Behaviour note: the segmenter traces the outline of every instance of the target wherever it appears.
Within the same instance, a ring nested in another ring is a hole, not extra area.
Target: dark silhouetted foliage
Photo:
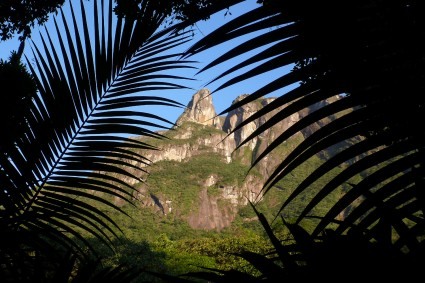
[[[114,21],[113,5],[111,1],[93,1],[93,14],[87,15],[83,1],[79,2],[81,11],[77,16],[71,4],[71,19],[66,19],[62,11],[55,23],[59,28],[55,31],[51,30],[42,35],[42,44],[30,46],[34,59],[26,58],[31,76],[19,61],[20,54],[13,56],[9,62],[1,62],[0,68],[3,90],[1,94],[2,120],[0,167],[0,228],[1,232],[0,253],[0,277],[8,281],[31,282],[60,282],[53,278],[62,274],[61,266],[72,271],[77,267],[79,262],[91,262],[92,256],[96,256],[85,235],[89,234],[108,247],[113,248],[112,240],[119,229],[119,225],[92,203],[102,203],[124,214],[111,200],[102,196],[113,196],[131,203],[135,188],[131,185],[143,181],[138,173],[130,174],[125,168],[132,167],[144,172],[145,168],[136,168],[132,163],[149,164],[148,160],[131,149],[150,148],[154,147],[128,137],[134,135],[162,138],[160,134],[153,132],[150,127],[168,128],[162,124],[173,125],[169,121],[149,112],[149,106],[181,106],[177,102],[163,97],[151,95],[148,91],[157,90],[166,91],[185,88],[181,83],[185,78],[169,74],[170,69],[193,68],[188,61],[174,59],[181,55],[169,51],[190,39],[189,31],[177,32],[191,23],[177,25],[161,29],[166,16],[160,11],[155,14],[156,1],[142,1],[150,13],[139,14],[137,18],[121,17]],[[24,30],[36,20],[44,21],[47,13],[57,8],[56,2],[30,1],[29,6],[8,6],[3,0],[0,11],[8,16],[0,23],[6,23],[2,36],[8,38],[11,32]],[[103,273],[108,280],[121,282],[124,277],[113,279],[115,275],[128,276],[119,268]],[[11,13],[18,9],[27,9],[19,15]],[[89,17],[94,19],[94,29],[89,27]],[[192,20],[196,21],[200,15],[193,15]],[[26,12],[33,14],[26,19]]]
[[[331,147],[340,148],[302,182],[281,207],[281,213],[295,197],[306,190],[322,176],[339,166],[344,165],[343,170],[323,187],[298,216],[296,224],[301,223],[320,202],[340,186],[348,188],[344,194],[318,223],[311,236],[313,239],[333,226],[336,240],[359,229],[367,241],[389,244],[387,252],[393,249],[418,259],[415,255],[420,253],[423,261],[424,239],[424,211],[425,207],[424,188],[425,170],[424,163],[425,133],[420,121],[425,118],[424,79],[425,75],[424,22],[425,5],[420,1],[382,1],[378,0],[352,1],[265,1],[262,6],[243,15],[219,28],[195,44],[188,52],[189,56],[248,34],[255,34],[214,60],[201,71],[213,68],[219,64],[261,47],[260,51],[218,75],[212,82],[224,81],[215,91],[256,77],[283,66],[295,66],[291,72],[271,81],[264,81],[264,86],[223,112],[229,111],[272,92],[281,90],[281,96],[240,124],[234,131],[283,105],[289,105],[249,136],[241,146],[290,115],[304,109],[315,109],[275,139],[253,165],[294,134],[314,123],[322,125],[300,144],[291,154],[284,158],[264,186],[263,190],[266,194],[282,179],[287,178],[291,172],[310,157]],[[382,236],[383,227],[392,231],[390,238]],[[286,92],[282,89],[295,84],[293,89]],[[329,104],[328,99],[335,96],[340,97]],[[235,72],[245,67],[249,68],[241,74]],[[337,115],[335,119],[325,119],[333,115]],[[342,215],[343,221],[335,222]]]
[[[0,85],[3,89],[0,93],[1,97],[0,110],[0,119],[1,123],[0,128],[0,133],[5,133],[0,140],[0,154],[6,156],[11,149],[27,130],[27,118],[30,114],[29,111],[32,100],[36,93],[37,88],[35,82],[25,66],[21,62],[16,53],[13,53],[7,61],[0,60]]]
[[[22,34],[24,40],[31,32],[31,28],[35,25],[40,25],[44,23],[48,20],[48,15],[56,11],[64,4],[65,0],[2,0],[0,4],[0,40],[4,41],[11,38],[15,33]]]

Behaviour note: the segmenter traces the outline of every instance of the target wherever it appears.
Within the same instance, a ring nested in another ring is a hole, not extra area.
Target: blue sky
[[[219,91],[213,95],[214,104],[218,113],[228,107],[235,98],[242,94],[251,93],[263,85],[265,80],[270,80],[289,71],[291,67],[285,67],[238,84]],[[222,71],[234,65],[236,61],[231,61],[217,66],[206,72],[196,75],[196,70],[190,70],[177,74],[196,79],[196,81],[185,83],[195,90],[183,90],[160,93],[166,97],[173,99],[185,105],[189,102],[193,94],[199,89],[203,88],[212,79]],[[184,50],[194,43],[198,39],[214,30],[214,29],[257,6],[256,0],[248,0],[243,3],[231,8],[229,13],[225,16],[225,11],[222,11],[213,16],[210,20],[198,23],[194,28],[195,36],[191,42],[182,48]],[[235,41],[229,44],[225,44],[196,56],[190,59],[200,62],[195,66],[201,68],[218,55],[226,52],[239,41]],[[151,109],[153,113],[158,114],[171,121],[174,122],[182,112],[182,109],[176,109],[160,107]],[[0,42],[0,59],[7,59],[11,50],[17,50],[19,43],[16,38],[5,42]],[[36,44],[40,42],[38,35],[44,28],[35,27],[32,33],[32,38]],[[45,26],[50,30],[54,27],[53,22],[53,17],[50,17],[49,21]],[[213,91],[223,80],[205,87]],[[27,42],[24,54],[31,58],[29,45]],[[67,4],[62,8],[66,14],[69,9]],[[271,95],[281,95],[285,91],[281,91]],[[92,1],[84,2],[90,7]],[[244,58],[236,58],[238,62]],[[89,14],[91,9],[86,9]],[[247,58],[251,54],[246,54]],[[241,74],[245,70],[240,70]]]

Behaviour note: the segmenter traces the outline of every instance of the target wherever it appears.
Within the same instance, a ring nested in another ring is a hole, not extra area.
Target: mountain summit
[[[143,142],[156,146],[159,150],[141,150],[140,154],[150,160],[153,165],[148,169],[151,174],[139,177],[147,182],[135,184],[139,194],[133,196],[139,201],[142,207],[149,207],[162,217],[177,219],[185,222],[195,229],[220,230],[231,225],[249,201],[254,202],[262,199],[262,185],[274,169],[311,131],[306,130],[295,134],[285,142],[280,145],[250,170],[253,160],[284,131],[290,127],[305,115],[317,109],[307,109],[286,118],[258,136],[237,149],[241,142],[280,111],[285,105],[273,112],[253,121],[241,129],[232,132],[240,123],[265,106],[276,101],[276,98],[260,98],[228,113],[226,117],[217,116],[210,91],[206,89],[202,89],[194,94],[186,109],[177,120],[173,130],[162,132],[168,139],[141,138]],[[304,171],[297,176],[292,176],[276,185],[280,188],[285,188],[286,192],[279,191],[279,198],[286,197],[298,179],[302,180]],[[232,102],[236,103],[246,96],[241,95]],[[272,196],[272,203],[282,203]],[[145,167],[147,164],[132,164],[137,167]],[[250,217],[243,216],[243,221],[250,221]]]
[[[182,115],[177,119],[176,124],[181,125],[185,122],[193,122],[218,128],[222,127],[220,120],[216,113],[214,105],[212,99],[212,95],[208,89],[201,89],[193,95],[191,101],[190,101]]]

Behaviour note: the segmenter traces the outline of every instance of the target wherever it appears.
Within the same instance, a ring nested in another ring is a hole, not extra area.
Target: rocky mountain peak
[[[333,97],[324,102],[304,109],[285,118],[240,147],[242,141],[275,116],[288,105],[280,105],[276,98],[259,98],[229,112],[226,117],[221,117],[224,122],[217,116],[210,91],[206,89],[202,89],[194,94],[186,109],[176,122],[175,131],[166,131],[162,133],[171,139],[151,141],[161,150],[144,150],[140,153],[153,163],[160,166],[151,166],[151,173],[144,184],[138,184],[140,190],[134,197],[139,200],[142,206],[151,207],[165,218],[170,214],[185,221],[194,229],[220,230],[230,225],[240,209],[261,196],[261,189],[265,181],[286,155],[298,145],[305,137],[324,125],[317,123],[313,124],[291,137],[276,150],[261,160],[249,174],[245,175],[253,161],[257,157],[285,130],[304,117],[338,98]],[[261,109],[272,103],[279,105],[276,109],[253,121],[241,129],[235,130],[240,123]],[[247,96],[245,94],[237,97],[233,104]],[[147,165],[134,163],[135,167],[144,167]],[[171,173],[163,174],[161,170],[170,170]],[[174,166],[177,161],[183,166]],[[161,177],[159,182],[155,174]],[[245,176],[242,181],[238,176]],[[129,178],[126,182],[135,181]],[[142,180],[146,176],[140,176]]]
[[[181,126],[183,123],[188,121],[215,127],[221,129],[222,126],[219,118],[216,113],[211,94],[209,90],[204,88],[200,90],[193,95],[191,100],[182,115],[177,119],[176,124]]]
[[[223,131],[229,133],[235,129],[241,122],[245,120],[258,110],[262,108],[261,103],[251,102],[229,112],[225,119],[223,126]],[[238,130],[232,134],[235,141],[236,147],[246,138],[258,128],[258,121],[250,123],[243,128]],[[237,97],[232,103],[233,104],[240,101],[249,95],[248,94],[244,94]],[[252,149],[256,146],[256,138],[249,144]]]

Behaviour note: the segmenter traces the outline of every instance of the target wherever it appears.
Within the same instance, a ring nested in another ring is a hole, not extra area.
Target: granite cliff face
[[[177,119],[176,124],[181,125],[185,122],[193,122],[198,123],[203,125],[212,126],[216,128],[221,129],[222,127],[220,119],[217,115],[212,100],[211,92],[207,89],[202,89],[195,93],[187,106],[187,107],[181,116]]]
[[[288,117],[246,144],[237,150],[234,149],[245,139],[277,113],[281,108],[252,122],[248,125],[227,136],[241,122],[263,107],[273,102],[273,98],[260,99],[232,111],[225,117],[218,117],[216,113],[210,92],[205,88],[194,94],[184,113],[178,118],[175,129],[162,133],[171,140],[147,140],[152,144],[156,146],[161,150],[144,150],[139,153],[148,158],[153,166],[149,168],[151,175],[141,176],[147,182],[135,185],[139,188],[139,193],[135,196],[140,202],[142,206],[151,207],[165,217],[177,217],[187,222],[194,229],[211,229],[220,230],[230,225],[239,209],[258,198],[264,181],[283,158],[282,153],[267,156],[247,177],[236,180],[235,173],[224,173],[233,168],[245,168],[241,174],[244,175],[254,159],[281,133],[300,119],[300,116],[307,115],[309,110],[304,113],[300,112]],[[160,183],[152,181],[157,174],[165,174],[166,178],[171,179],[167,174],[166,170],[178,170],[179,174],[188,174],[190,179],[176,178],[174,185],[160,189],[163,183],[170,181],[165,179]],[[208,165],[208,174],[204,176],[196,173],[201,170],[202,164],[194,165],[201,157],[208,162],[214,159],[214,163]],[[298,133],[290,139],[300,142],[304,137],[302,133]],[[189,190],[185,190],[184,186],[190,186],[192,197],[184,196]],[[246,96],[242,95],[236,99],[234,103]],[[146,164],[132,164],[143,168]],[[184,184],[184,180],[190,180],[190,184]],[[183,208],[183,202],[190,206]],[[308,128],[304,134],[309,134]],[[289,152],[283,152],[284,156]]]

